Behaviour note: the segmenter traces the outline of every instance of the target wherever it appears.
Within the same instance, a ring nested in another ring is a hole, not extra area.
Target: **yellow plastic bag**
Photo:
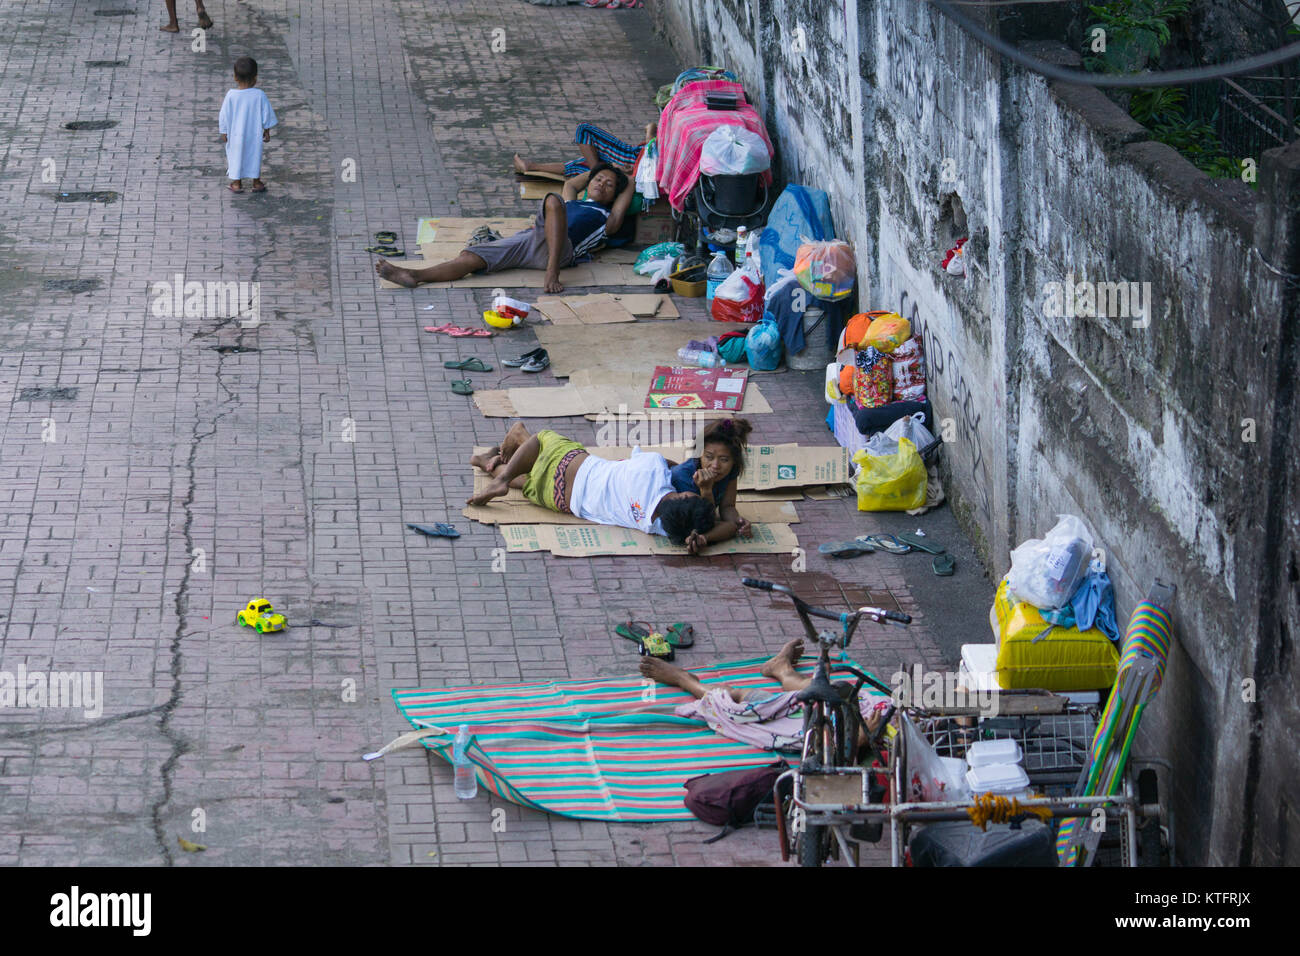
[[[927,470],[913,442],[906,438],[899,438],[899,452],[892,455],[874,456],[860,450],[852,458],[860,467],[856,482],[859,511],[907,511],[922,507],[926,501]]]
[[[909,321],[896,313],[887,313],[873,320],[866,333],[864,341],[866,346],[871,346],[886,354],[891,353],[908,341],[912,334]]]
[[[1085,631],[1054,625],[1044,619],[1034,606],[1016,601],[1004,579],[997,590],[990,618],[998,644],[996,670],[999,686],[1009,689],[1038,688],[1054,691],[1097,690],[1111,687],[1115,680],[1119,658],[1117,649],[1105,633],[1096,628]]]

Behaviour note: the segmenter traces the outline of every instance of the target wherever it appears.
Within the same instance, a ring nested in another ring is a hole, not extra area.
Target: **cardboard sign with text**
[[[793,444],[779,445],[749,445],[746,456],[746,469],[739,482],[738,490],[762,490],[784,487],[819,485],[835,485],[852,480],[851,459],[848,449],[837,446],[800,446]]]

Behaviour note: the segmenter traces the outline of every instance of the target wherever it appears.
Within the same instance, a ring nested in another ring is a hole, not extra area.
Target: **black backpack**
[[[778,761],[768,766],[721,772],[699,776],[686,781],[684,785],[687,791],[685,804],[695,816],[707,823],[724,827],[723,832],[703,842],[711,843],[721,839],[733,830],[754,821],[756,808],[765,804],[772,804],[774,787],[778,777],[788,769],[785,761]]]

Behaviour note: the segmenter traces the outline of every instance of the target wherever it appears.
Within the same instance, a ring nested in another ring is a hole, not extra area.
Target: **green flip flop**
[[[955,570],[955,562],[951,555],[945,552],[936,555],[933,560],[933,570],[936,575],[941,576],[950,576],[954,574]]]
[[[455,362],[445,362],[444,367],[448,369],[477,372],[482,373],[490,372],[494,369],[484,363],[477,357],[470,358]]]
[[[665,630],[664,636],[668,643],[676,648],[690,648],[695,642],[693,625],[686,622],[677,622],[668,626]]]
[[[450,382],[451,389],[454,394],[466,396],[473,394],[474,390],[469,379],[463,380],[454,380]]]
[[[898,534],[896,538],[916,549],[935,555],[946,553],[946,548],[932,541],[928,536],[924,536],[914,532],[903,532]]]

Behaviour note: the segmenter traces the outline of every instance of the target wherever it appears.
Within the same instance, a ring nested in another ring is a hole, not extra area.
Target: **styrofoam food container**
[[[1017,764],[1021,761],[1023,754],[1017,742],[1011,739],[995,739],[978,741],[970,745],[966,752],[966,761],[972,769],[995,764]]]
[[[1004,796],[1022,796],[1027,794],[1029,786],[1029,778],[1023,768],[1017,764],[994,764],[971,769],[966,774],[967,783],[973,794],[993,793]]]
[[[531,311],[531,304],[502,295],[497,295],[493,301],[493,310],[501,314],[512,318],[517,317],[522,320],[528,316]]]

